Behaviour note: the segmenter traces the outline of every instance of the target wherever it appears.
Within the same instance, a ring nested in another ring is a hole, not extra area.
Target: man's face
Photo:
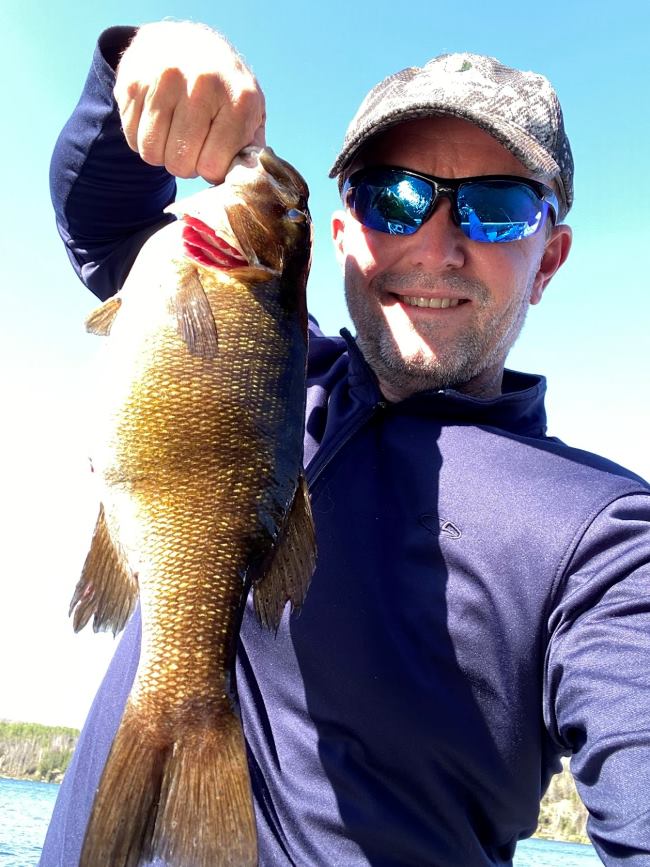
[[[337,212],[333,219],[333,234],[339,258],[344,268],[346,298],[362,352],[377,375],[384,395],[395,401],[421,390],[451,387],[482,397],[500,394],[504,361],[523,325],[528,305],[538,303],[549,280],[565,259],[570,246],[570,231],[567,226],[556,227],[550,235],[543,229],[528,239],[500,244],[481,243],[468,239],[452,221],[448,199],[440,200],[431,218],[412,236],[390,235],[364,227],[347,212]],[[403,123],[371,141],[354,168],[374,164],[396,165],[447,179],[492,173],[534,177],[506,148],[478,127],[456,118],[428,118]]]

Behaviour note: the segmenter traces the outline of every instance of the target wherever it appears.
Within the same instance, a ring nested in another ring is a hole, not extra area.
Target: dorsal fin
[[[273,552],[262,568],[260,578],[253,583],[253,598],[256,615],[263,626],[277,631],[287,600],[291,603],[292,610],[299,610],[304,600],[316,562],[316,542],[309,495],[305,478],[301,472],[292,504],[276,541]]]

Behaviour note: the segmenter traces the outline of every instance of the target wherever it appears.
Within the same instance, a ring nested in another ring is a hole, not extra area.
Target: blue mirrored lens
[[[457,207],[460,218],[460,227],[468,238],[481,242],[494,243],[514,241],[528,237],[536,232],[544,220],[549,206],[537,196],[533,189],[525,185],[502,180],[495,180],[482,183],[476,181],[460,186],[457,197]]]
[[[431,185],[426,181],[390,171],[372,172],[371,177],[365,179],[355,188],[354,205],[353,209],[357,219],[369,228],[391,234],[400,235],[413,234],[421,225],[432,201],[433,193]]]

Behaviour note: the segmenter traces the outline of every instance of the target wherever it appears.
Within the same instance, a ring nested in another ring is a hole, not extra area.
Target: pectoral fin
[[[256,614],[262,625],[277,630],[287,601],[291,602],[292,610],[298,610],[303,603],[316,562],[316,551],[315,534],[307,485],[303,475],[301,474],[292,505],[276,542],[273,553],[262,570],[260,579],[253,584],[253,598]]]
[[[85,323],[87,332],[106,337],[109,334],[122,302],[120,296],[114,296],[88,315]]]
[[[180,272],[178,289],[171,302],[171,307],[177,318],[179,334],[185,342],[190,352],[195,355],[213,359],[217,355],[218,345],[217,328],[209,302],[196,269],[192,267],[186,267]]]
[[[73,624],[75,632],[81,630],[93,616],[93,628],[95,632],[112,630],[114,635],[122,629],[132,613],[137,597],[138,587],[136,578],[116,548],[107,526],[103,504],[100,509],[90,548],[71,602],[69,614],[73,616]]]

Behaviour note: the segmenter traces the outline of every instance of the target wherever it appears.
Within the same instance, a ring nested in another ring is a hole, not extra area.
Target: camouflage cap
[[[468,120],[493,136],[526,166],[547,182],[556,181],[562,220],[573,203],[573,162],[571,150],[564,128],[562,111],[556,94],[550,82],[542,75],[510,68],[491,57],[468,53],[453,53],[435,57],[422,67],[409,67],[388,77],[373,88],[364,100],[348,128],[342,149],[330,172],[330,178],[339,175],[352,163],[360,148],[373,136],[407,120],[435,115],[452,116]]]

